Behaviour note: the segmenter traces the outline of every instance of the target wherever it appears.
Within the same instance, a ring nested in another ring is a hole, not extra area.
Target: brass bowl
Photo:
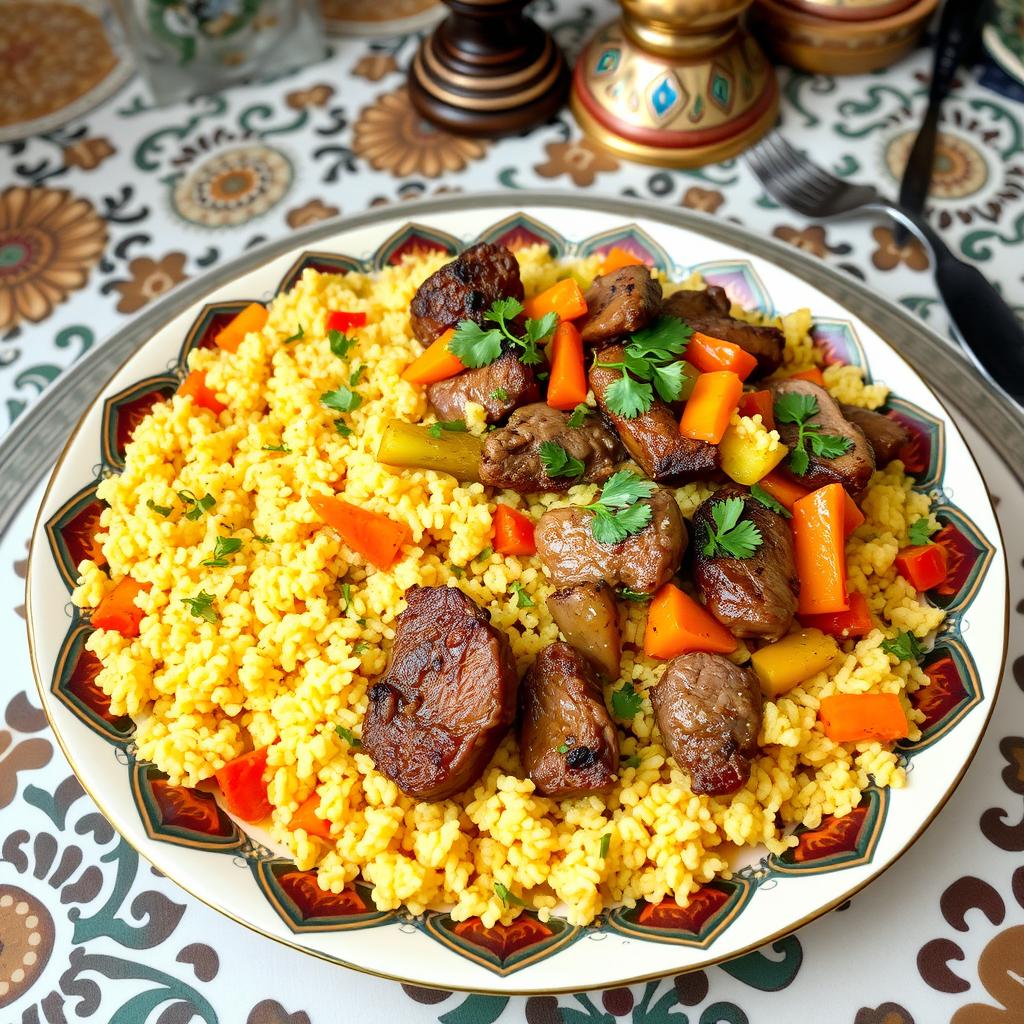
[[[895,15],[912,6],[914,0],[782,0],[786,5],[809,14],[832,20],[845,21],[858,21],[875,20]]]

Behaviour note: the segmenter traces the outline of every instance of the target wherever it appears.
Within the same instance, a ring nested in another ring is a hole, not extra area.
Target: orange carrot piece
[[[315,791],[294,812],[287,826],[289,830],[294,831],[301,828],[309,835],[328,840],[332,839],[331,832],[331,823],[315,814],[320,802],[319,794]]]
[[[394,563],[403,545],[411,541],[412,535],[408,526],[385,515],[358,507],[335,497],[323,495],[311,495],[309,499],[310,504],[320,517],[337,531],[346,545],[380,569],[386,570]]]
[[[131,638],[139,636],[141,620],[146,613],[136,605],[135,600],[139,593],[149,591],[151,584],[138,582],[129,576],[125,576],[106,594],[92,614],[91,621],[95,628],[117,631],[123,636]]]
[[[587,306],[580,285],[572,278],[565,278],[523,304],[526,318],[538,320],[550,312],[555,312],[562,321],[575,319],[587,313]]]
[[[401,375],[402,379],[412,384],[426,386],[454,376],[464,370],[466,366],[447,348],[454,334],[454,329],[449,329],[442,333]]]
[[[179,395],[192,397],[194,405],[207,409],[217,415],[228,407],[217,399],[215,392],[207,386],[205,372],[200,370],[191,370],[177,390]]]
[[[739,646],[736,638],[696,601],[672,583],[666,583],[655,594],[649,607],[644,639],[644,653],[650,657],[667,659],[692,651],[731,653]]]
[[[507,505],[499,503],[496,508],[493,523],[494,532],[493,543],[494,552],[504,555],[536,555],[535,532],[535,524],[530,517]]]
[[[702,372],[732,371],[744,381],[757,366],[756,358],[736,344],[695,331],[692,335],[686,349],[686,358]]]
[[[550,346],[549,355],[551,366],[546,401],[550,407],[561,410],[571,410],[586,400],[588,388],[582,341],[578,330],[572,323],[563,321],[557,327]]]
[[[761,487],[791,512],[796,501],[810,493],[808,489],[774,471],[758,482]],[[845,500],[844,539],[849,537],[865,520],[865,516],[856,503],[844,489]]]
[[[806,370],[791,374],[788,379],[793,380],[808,380],[825,389],[826,385],[821,369],[817,367],[813,367]]]
[[[698,375],[692,393],[685,406],[680,424],[680,434],[691,439],[704,441],[711,444],[719,444],[742,393],[742,382],[737,374],[731,371],[715,371]]]
[[[855,591],[849,594],[849,610],[832,613],[801,616],[801,624],[810,628],[816,628],[825,634],[841,639],[865,637],[874,626],[867,600],[860,592]]]
[[[797,574],[800,582],[798,614],[823,614],[844,611],[850,607],[847,593],[844,526],[845,512],[845,491],[839,483],[833,483],[818,489],[794,502],[791,525],[793,533]]]
[[[628,266],[641,265],[645,262],[637,256],[621,247],[615,246],[606,252],[599,271],[600,276]]]
[[[214,773],[227,807],[230,812],[248,822],[257,822],[268,816],[272,810],[264,777],[267,767],[267,758],[269,747],[265,746],[236,757]]]
[[[215,343],[221,349],[231,353],[235,352],[248,333],[259,331],[265,326],[268,318],[268,311],[264,306],[258,303],[251,303],[236,315],[216,336]]]
[[[825,734],[834,741],[842,743],[875,740],[886,743],[908,736],[908,722],[898,695],[890,693],[861,693],[857,694],[836,694],[822,698],[819,713]]]

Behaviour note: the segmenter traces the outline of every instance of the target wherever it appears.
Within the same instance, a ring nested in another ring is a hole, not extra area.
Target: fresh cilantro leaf
[[[566,426],[571,429],[576,429],[583,425],[586,418],[590,411],[590,406],[585,403],[578,404],[567,420]]]
[[[611,698],[613,714],[619,719],[627,721],[632,720],[642,707],[643,697],[634,687],[632,681],[627,681],[617,690],[613,691]]]
[[[349,437],[353,433],[352,428],[347,425],[341,418],[334,419],[334,426],[338,434],[345,438]]]
[[[820,434],[820,425],[806,422],[819,412],[819,405],[814,395],[792,392],[779,395],[775,401],[774,412],[777,422],[795,424],[798,428],[798,434],[793,446],[789,461],[789,468],[798,475],[805,475],[809,467],[810,460],[805,447],[809,444],[813,453],[820,458],[834,459],[853,448],[852,439],[843,436]]]
[[[629,346],[633,350],[635,355],[645,358],[652,356],[663,358],[670,356],[682,356],[686,349],[693,330],[683,323],[679,318],[662,315],[647,327],[633,334]]]
[[[429,426],[427,433],[431,438],[438,439],[442,436],[442,431],[455,432],[467,432],[467,424],[462,420],[455,420],[451,421],[439,421]]]
[[[618,590],[618,596],[623,599],[635,602],[645,602],[651,600],[653,595],[634,590],[630,588],[623,587]]]
[[[304,327],[300,324],[296,332],[283,340],[282,344],[289,344],[293,342],[304,338]]]
[[[356,363],[349,376],[349,387],[355,387],[360,381],[366,368],[361,363]]]
[[[490,392],[490,397],[497,402],[507,402],[509,399],[509,393],[504,387],[497,387]]]
[[[477,323],[468,319],[460,322],[448,344],[449,349],[467,368],[480,368],[496,361],[501,356],[503,335],[502,331],[496,328],[485,330]]]
[[[765,507],[788,519],[791,518],[791,513],[779,502],[762,487],[759,483],[754,483],[750,489],[750,495],[761,504]]]
[[[558,753],[563,755],[568,752],[571,746],[570,742],[562,742],[557,749]]]
[[[682,362],[675,362],[662,366],[652,366],[652,383],[659,396],[666,402],[673,402],[681,395],[684,376],[684,368]]]
[[[534,607],[535,603],[520,582],[516,581],[511,584],[512,591],[516,594],[518,608]]]
[[[814,395],[810,395],[797,392],[782,393],[776,398],[774,408],[774,415],[777,422],[790,423],[800,425],[819,411],[818,403]]]
[[[638,768],[641,762],[639,756],[633,755],[628,757],[621,759],[620,764],[624,767]]]
[[[341,611],[346,616],[351,605],[352,597],[352,591],[351,584],[347,583],[343,583],[341,589],[342,598]]]
[[[880,647],[900,661],[919,661],[924,652],[918,640],[914,634],[906,631],[901,631],[895,638],[883,641]]]
[[[648,480],[629,470],[620,470],[611,476],[603,485],[600,497],[600,503],[609,508],[626,508],[643,498],[650,497],[657,489],[657,485],[652,481]]]
[[[932,534],[936,531],[937,527],[933,526],[928,517],[923,517],[914,521],[909,527],[907,533],[908,539],[911,545],[916,546],[928,544]]]
[[[508,888],[499,882],[494,882],[494,891],[505,907],[507,908],[512,904],[524,907],[527,905],[524,901],[509,891]]]
[[[663,401],[671,402],[677,400],[682,392],[684,372],[680,359],[686,349],[692,330],[676,317],[662,316],[648,327],[635,333],[625,347],[623,359],[619,362],[598,362],[598,366],[619,370],[622,376],[609,386],[604,396],[610,412],[630,420],[649,410],[653,402],[655,390]]]
[[[198,498],[192,491],[183,490],[176,493],[186,506],[185,519],[193,521],[197,520],[215,505],[215,500],[212,495],[208,494]]]
[[[601,836],[599,848],[599,855],[602,860],[606,859],[608,854],[611,836],[611,833],[606,833]]]
[[[525,335],[520,345],[522,353],[519,357],[521,362],[527,365],[534,365],[542,361],[538,346],[554,331],[558,323],[558,317],[556,313],[550,311],[538,320],[528,319],[525,324]]]
[[[165,518],[169,516],[172,511],[172,508],[168,506],[157,505],[151,498],[146,503],[146,507]]]
[[[656,488],[655,484],[628,470],[623,470],[616,473],[604,484],[598,501],[586,507],[594,512],[591,528],[592,534],[599,543],[616,544],[644,528],[653,519],[650,505],[636,505],[638,501],[651,495]]]
[[[361,396],[346,387],[342,386],[335,390],[327,392],[321,395],[321,403],[333,411],[344,412],[350,412],[358,408],[362,402]]]
[[[264,445],[262,448],[263,451],[287,453],[291,453],[292,450],[284,444],[278,445]]]
[[[636,505],[615,513],[598,514],[592,524],[592,534],[599,543],[615,544],[623,541],[629,536],[642,530],[652,520],[652,511],[649,505]]]
[[[209,566],[222,567],[228,565],[226,556],[237,552],[242,547],[242,542],[239,538],[218,536],[216,539],[212,558],[201,563],[205,566]]]
[[[540,444],[539,449],[540,458],[546,474],[552,478],[562,477],[567,478],[580,477],[584,472],[586,467],[583,461],[569,455],[565,448],[553,441],[545,441]]]
[[[362,747],[361,739],[355,736],[353,732],[347,728],[339,725],[335,730],[338,735],[353,749],[357,749]]]
[[[486,316],[489,321],[497,323],[502,327],[506,326],[504,321],[513,319],[524,311],[524,307],[520,301],[512,297],[505,297],[494,301],[491,306]]]
[[[806,437],[814,454],[822,458],[834,459],[850,450],[853,446],[853,440],[847,437],[836,435],[825,435],[811,432],[809,428]]]
[[[707,538],[702,552],[707,557],[725,556],[741,559],[750,558],[763,542],[760,531],[751,520],[740,521],[746,505],[739,495],[712,503],[711,510],[715,530],[707,529]]]
[[[181,598],[182,602],[189,606],[192,616],[203,619],[208,622],[214,623],[220,620],[220,616],[213,606],[214,596],[202,590],[195,598]]]
[[[789,459],[789,468],[796,474],[802,476],[806,474],[808,470],[810,461],[805,448],[801,442],[794,446]]]
[[[328,340],[332,353],[339,358],[345,359],[350,349],[356,344],[356,340],[345,335],[341,332],[333,329],[328,331]]]
[[[608,386],[605,395],[605,402],[612,413],[627,419],[632,419],[648,411],[653,403],[653,389],[649,383],[637,381],[623,370],[622,375]],[[614,364],[598,363],[601,367],[621,368]]]

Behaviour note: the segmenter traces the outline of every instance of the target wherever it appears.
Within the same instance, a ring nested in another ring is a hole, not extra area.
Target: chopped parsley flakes
[[[208,622],[216,623],[221,617],[213,607],[214,596],[204,591],[200,591],[194,598],[181,598],[182,602],[188,605],[192,616],[203,619]]]
[[[361,739],[355,736],[353,732],[347,728],[339,725],[335,730],[338,736],[345,740],[348,745],[353,749],[357,749],[362,747]]]
[[[642,707],[643,695],[637,691],[631,681],[627,681],[617,690],[612,692],[612,712],[618,718],[625,721],[632,720]]]
[[[242,542],[239,538],[218,536],[215,542],[213,557],[202,562],[203,566],[223,567],[229,564],[226,556],[236,553],[242,547]]]
[[[215,506],[215,500],[212,495],[208,494],[198,498],[192,491],[186,490],[176,492],[178,496],[186,506],[185,519],[194,521],[199,519],[206,512]]]
[[[901,661],[919,661],[924,652],[916,636],[912,633],[905,631],[900,631],[895,638],[883,641],[880,648]]]
[[[930,542],[930,537],[938,529],[931,522],[929,517],[924,517],[916,520],[909,526],[907,534],[910,544],[914,546],[924,545]]]

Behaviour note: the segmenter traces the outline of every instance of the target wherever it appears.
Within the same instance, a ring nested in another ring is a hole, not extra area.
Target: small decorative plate
[[[378,36],[413,32],[426,27],[439,20],[446,10],[438,0],[335,0],[320,0],[321,13],[328,32],[335,35]]]
[[[1018,0],[995,0],[986,26],[983,31],[983,39],[985,47],[999,66],[1018,83],[1024,87],[1024,10]]]
[[[741,231],[729,245],[659,219],[656,210],[627,224],[613,201],[547,200],[533,217],[527,195],[513,200],[468,200],[432,207],[417,224],[404,222],[405,211],[370,214],[305,248],[278,257],[207,290],[195,286],[195,305],[163,325],[115,374],[80,422],[55,469],[37,520],[28,575],[29,630],[33,663],[44,707],[80,782],[130,844],[191,894],[255,931],[326,960],[429,987],[510,993],[574,991],[672,974],[745,954],[830,910],[863,887],[909,848],[946,802],[972,758],[994,704],[1005,653],[1007,613],[1006,560],[984,481],[950,414],[905,360],[841,304],[773,262],[746,253]],[[672,901],[611,910],[588,929],[525,913],[510,926],[485,927],[477,918],[455,923],[445,914],[379,913],[361,882],[335,895],[319,890],[312,872],[299,871],[263,830],[234,821],[208,792],[171,786],[154,766],[137,760],[130,721],[113,715],[94,682],[98,663],[84,648],[90,624],[68,601],[77,563],[92,552],[101,506],[94,493],[98,479],[119,470],[131,431],[150,406],[178,386],[190,348],[210,343],[218,328],[248,301],[269,299],[308,267],[336,273],[382,267],[417,249],[455,251],[480,238],[509,244],[544,242],[559,256],[582,255],[620,245],[679,279],[694,269],[724,288],[736,302],[770,312],[809,306],[816,316],[814,335],[827,360],[859,364],[895,389],[885,411],[910,427],[914,439],[904,456],[917,488],[933,492],[951,570],[933,596],[948,616],[923,666],[933,682],[914,696],[925,717],[922,739],[901,749],[909,771],[908,787],[893,791],[870,787],[854,812],[799,831],[799,844],[780,857],[749,849],[735,864],[732,878],[708,884],[682,909]]]

